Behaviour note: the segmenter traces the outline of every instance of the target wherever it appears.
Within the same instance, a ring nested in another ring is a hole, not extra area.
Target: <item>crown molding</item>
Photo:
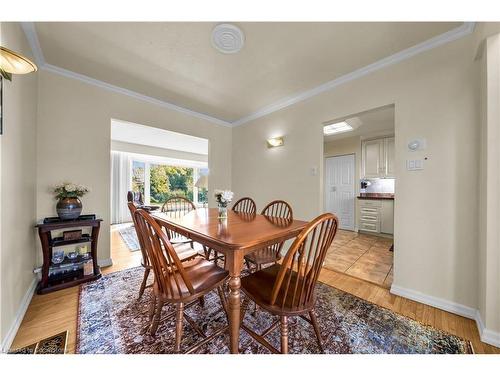
[[[238,126],[293,105],[330,90],[348,82],[355,80],[373,72],[408,59],[418,54],[463,37],[473,32],[475,25],[473,22],[464,22],[461,26],[439,35],[421,43],[380,60],[311,89],[284,98],[253,113],[236,121],[232,122],[233,126]]]
[[[39,41],[36,31],[35,26],[33,22],[21,22],[21,26],[26,36],[34,57],[35,62],[40,69],[46,64],[45,59]]]
[[[222,126],[231,127],[232,123],[190,109],[179,106],[175,104],[158,99],[124,88],[81,74],[50,64],[45,61],[36,31],[35,26],[33,22],[22,22],[21,25],[32,50],[34,57],[39,69],[84,82],[88,84],[93,85],[106,90],[121,94],[165,108],[214,123]]]
[[[131,90],[107,83],[103,81],[62,68],[47,63],[40,69],[56,74],[81,81],[98,87],[110,91],[121,94],[165,108],[214,123],[222,126],[231,127],[231,123],[225,121],[214,117],[179,106],[169,102],[164,101],[145,95],[136,92]]]
[[[161,100],[93,78],[47,63],[44,58],[35,27],[34,22],[22,22],[21,24],[32,50],[38,68],[57,74],[93,85],[111,91],[182,113],[220,125],[228,127],[234,127],[242,125],[293,105],[328,91],[332,90],[341,85],[357,79],[376,71],[408,59],[416,55],[469,35],[474,31],[475,22],[465,22],[460,26],[423,42],[375,62],[308,90],[288,96],[257,111],[232,122],[227,121]]]

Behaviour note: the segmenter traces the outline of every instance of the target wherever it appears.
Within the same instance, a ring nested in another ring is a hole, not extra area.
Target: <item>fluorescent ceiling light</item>
[[[323,130],[324,134],[325,135],[329,135],[352,131],[354,128],[346,122],[342,120],[342,122],[335,123],[324,126]]]

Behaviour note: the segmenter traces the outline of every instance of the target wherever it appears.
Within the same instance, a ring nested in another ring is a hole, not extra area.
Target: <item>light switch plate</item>
[[[415,159],[413,160],[407,160],[407,170],[412,171],[418,170],[422,170],[424,169],[423,164],[423,159]]]

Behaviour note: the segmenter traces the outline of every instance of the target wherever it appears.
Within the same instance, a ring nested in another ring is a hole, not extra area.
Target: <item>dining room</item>
[[[497,276],[500,253],[491,229],[500,221],[494,214],[498,153],[494,150],[497,59],[500,49],[500,23],[421,20],[417,22],[293,20],[252,22],[236,17],[198,21],[130,19],[112,21],[29,18],[6,22],[0,15],[1,133],[1,343],[4,354],[55,354],[76,358],[129,358],[179,361],[238,358],[245,364],[256,358],[294,358],[323,361],[336,355],[423,354],[500,355],[500,330]],[[392,201],[366,200],[364,180],[391,186]],[[327,164],[348,155],[350,165]],[[349,184],[349,195],[340,189]]]

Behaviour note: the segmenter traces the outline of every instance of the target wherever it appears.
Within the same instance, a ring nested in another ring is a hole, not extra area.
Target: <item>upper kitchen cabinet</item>
[[[362,141],[362,178],[394,178],[394,162],[395,146],[394,137],[383,138]]]

